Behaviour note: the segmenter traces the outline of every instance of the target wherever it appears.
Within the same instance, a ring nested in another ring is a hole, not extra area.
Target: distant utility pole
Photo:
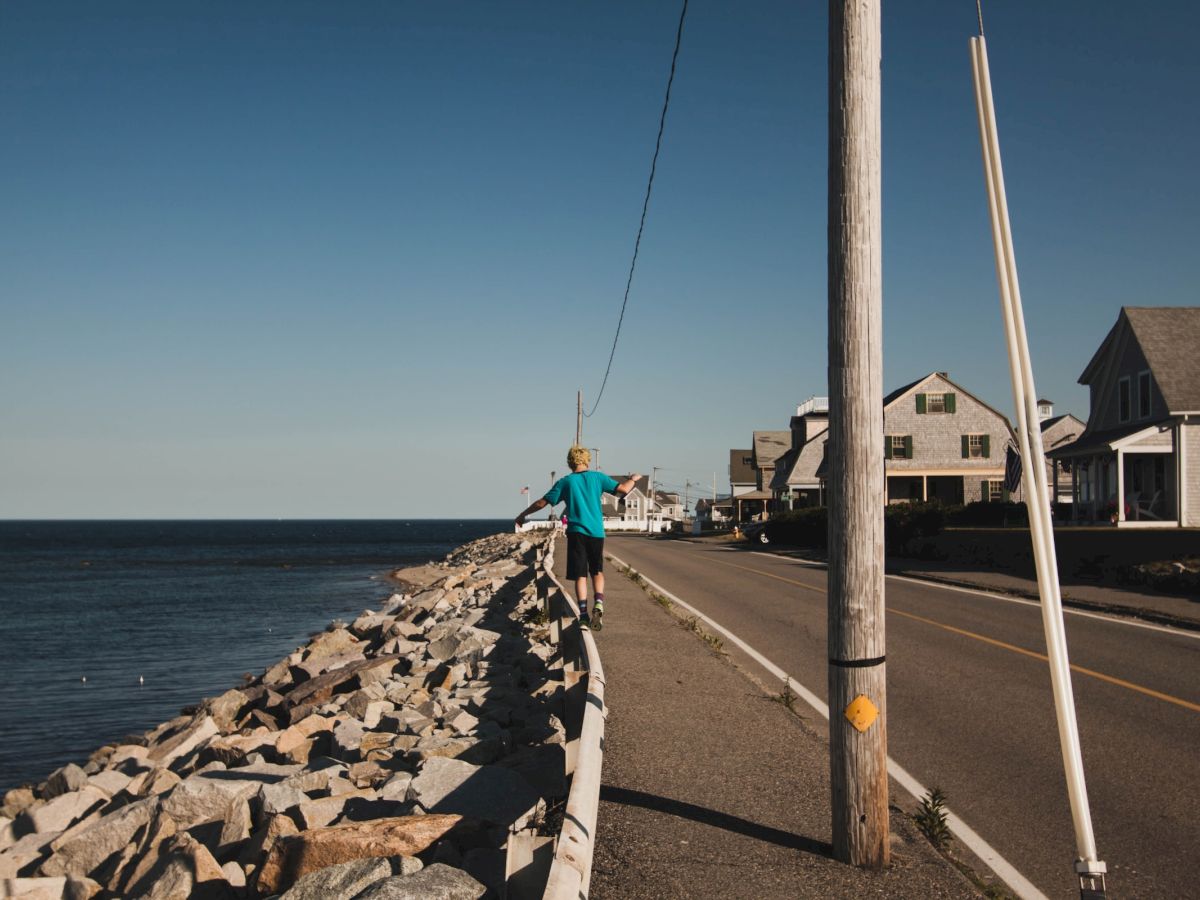
[[[577,391],[577,414],[576,429],[574,445],[581,446],[582,436],[582,390]]]
[[[880,0],[829,0],[828,347],[830,482],[828,596],[828,670],[833,846],[835,858],[857,866],[880,868],[889,862],[889,839],[886,729],[883,511],[885,503],[883,453],[882,369]]]
[[[646,510],[647,526],[647,533],[651,533],[652,529],[651,515],[653,507],[654,487],[655,475],[658,467],[654,466],[652,469],[648,482],[648,493]]]

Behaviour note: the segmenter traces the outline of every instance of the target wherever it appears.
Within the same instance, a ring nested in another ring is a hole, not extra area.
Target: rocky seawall
[[[394,573],[406,589],[348,625],[337,623],[255,678],[143,734],[98,749],[84,766],[65,765],[40,784],[8,791],[0,811],[0,895],[30,898],[259,898],[340,900],[394,898],[479,898],[503,893],[507,842],[511,829],[546,827],[547,814],[566,795],[562,686],[549,671],[555,651],[533,583],[537,549],[549,535],[496,535],[465,545],[437,564]]]

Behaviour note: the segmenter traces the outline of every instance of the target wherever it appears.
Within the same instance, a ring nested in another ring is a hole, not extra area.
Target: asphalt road
[[[925,786],[941,786],[955,812],[1048,897],[1078,897],[1072,866],[1076,854],[1046,660],[1040,610],[1033,605],[889,577],[887,584],[888,754]],[[1109,866],[1110,897],[1197,897],[1200,887],[1200,635],[1068,612],[1066,625],[1087,784],[1099,855]],[[826,698],[826,576],[824,570],[796,560],[719,545],[612,536],[606,549],[726,627],[822,699]]]

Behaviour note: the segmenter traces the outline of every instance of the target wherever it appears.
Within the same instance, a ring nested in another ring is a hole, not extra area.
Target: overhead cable
[[[626,286],[615,335],[602,383],[591,411],[584,413],[585,417],[591,417],[595,412],[603,395],[611,369],[629,296],[644,228],[667,116],[688,5],[688,0],[683,0],[665,95],[660,118],[660,122],[638,229]]]

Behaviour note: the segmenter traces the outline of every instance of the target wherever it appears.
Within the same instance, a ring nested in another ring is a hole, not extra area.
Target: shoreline
[[[537,536],[498,534],[459,546],[443,562],[392,570],[380,580],[414,587],[395,593],[379,610],[365,610],[350,626],[337,621],[255,677],[128,742],[101,746],[83,766],[68,763],[39,784],[5,793],[0,826],[0,878],[32,879],[26,886],[69,896],[114,896],[162,890],[182,878],[194,889],[252,897],[280,892],[303,874],[293,862],[331,839],[352,856],[331,865],[363,865],[343,844],[384,838],[394,850],[384,872],[373,855],[372,879],[473,879],[477,885],[504,880],[499,834],[543,813],[561,787],[546,760],[562,756],[562,725],[553,711],[553,682],[544,670],[553,653],[546,627],[537,625],[530,573]]]

